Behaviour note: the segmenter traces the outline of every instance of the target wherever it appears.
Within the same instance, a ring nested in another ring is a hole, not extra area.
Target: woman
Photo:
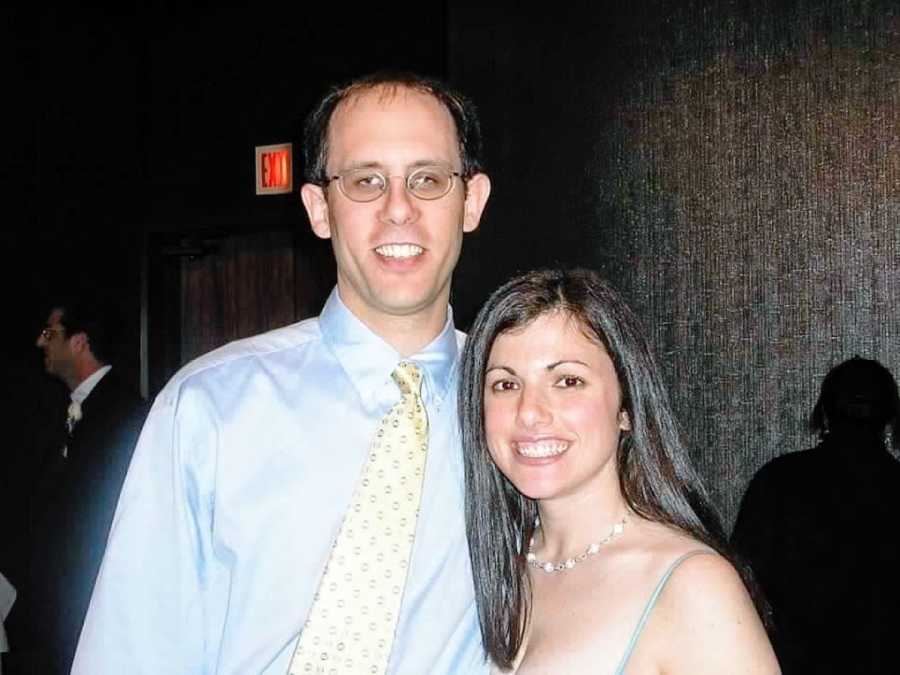
[[[637,320],[611,287],[589,270],[533,272],[509,281],[489,298],[470,331],[463,358],[460,408],[466,467],[467,525],[480,621],[486,652],[501,673],[691,673],[770,674],[779,672],[769,641],[741,577],[728,560],[722,530],[680,442],[666,392]]]

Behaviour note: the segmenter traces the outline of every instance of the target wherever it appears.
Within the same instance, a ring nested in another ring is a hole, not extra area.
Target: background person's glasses
[[[346,171],[329,177],[326,184],[337,180],[340,191],[349,199],[356,202],[371,202],[387,192],[391,176],[370,168],[360,168]],[[426,166],[414,170],[405,177],[406,190],[418,199],[429,200],[439,199],[449,193],[453,186],[455,177],[461,177],[461,174],[440,166]]]

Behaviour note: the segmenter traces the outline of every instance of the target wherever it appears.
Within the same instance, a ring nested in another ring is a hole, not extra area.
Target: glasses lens
[[[343,193],[351,200],[361,202],[371,201],[378,198],[384,192],[386,185],[386,180],[384,176],[370,169],[357,169],[345,173],[340,176],[339,185]]]
[[[407,189],[418,198],[426,200],[433,200],[442,197],[448,193],[452,184],[453,174],[443,167],[434,166],[420,168],[409,175],[407,181]]]

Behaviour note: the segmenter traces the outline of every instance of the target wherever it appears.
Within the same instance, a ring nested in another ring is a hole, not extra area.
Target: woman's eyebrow
[[[590,367],[588,363],[577,359],[564,359],[552,363],[547,366],[547,370],[552,370],[562,365],[569,364],[575,364],[580,365],[586,367]]]

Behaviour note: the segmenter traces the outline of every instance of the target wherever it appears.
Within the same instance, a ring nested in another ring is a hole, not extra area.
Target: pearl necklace
[[[581,554],[558,563],[540,561],[532,551],[534,543],[534,535],[530,539],[526,556],[527,564],[548,573],[560,572],[572,569],[579,563],[598,553],[601,547],[607,544],[623,533],[627,519],[625,515],[620,521],[614,524],[608,535],[599,541],[590,544]],[[535,530],[540,526],[540,518],[535,519]]]

